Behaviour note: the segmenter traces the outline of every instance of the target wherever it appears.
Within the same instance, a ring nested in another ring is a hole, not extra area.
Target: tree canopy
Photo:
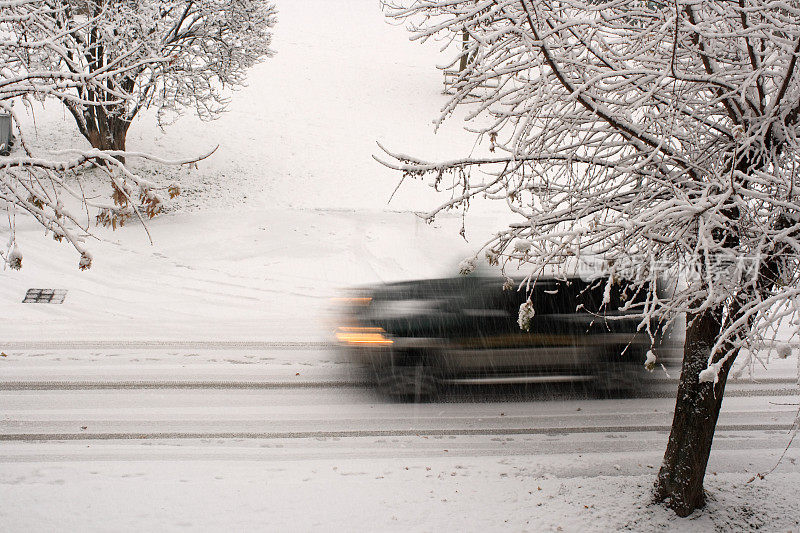
[[[119,160],[122,155],[141,157],[167,164],[179,164],[197,160],[165,161],[146,154],[135,154],[128,152],[77,149],[45,154],[38,153],[27,143],[22,130],[17,129],[19,146],[9,156],[0,156],[0,207],[4,212],[3,220],[8,221],[9,240],[0,251],[0,259],[11,268],[22,268],[22,253],[16,238],[14,214],[19,211],[29,214],[57,241],[67,241],[79,254],[78,266],[84,270],[92,265],[92,256],[86,244],[92,222],[87,208],[97,209],[97,223],[115,226],[132,217],[146,218],[156,215],[162,208],[165,195],[174,196],[181,191],[175,183],[159,183],[146,179],[132,171]],[[74,41],[82,28],[59,28],[56,23],[71,6],[66,3],[55,3],[44,0],[0,0],[0,111],[9,114],[16,125],[20,122],[11,101],[18,98],[32,99],[57,98],[66,104],[90,108],[123,105],[128,97],[109,80],[114,76],[124,76],[127,66],[119,64],[88,72],[73,72],[42,63],[38,68],[30,68],[32,57],[44,58],[67,52],[66,44]],[[95,168],[108,182],[111,199],[87,198],[74,179],[74,173],[86,168]],[[21,23],[40,29],[42,38],[21,40],[16,32]],[[84,99],[86,94],[93,94],[93,100]]]
[[[224,110],[227,100],[223,92],[224,88],[235,88],[244,84],[247,70],[273,53],[270,48],[272,28],[276,22],[276,10],[272,3],[261,0],[49,0],[43,3],[50,8],[33,17],[21,16],[8,23],[8,30],[15,38],[18,65],[28,71],[60,72],[65,76],[100,76],[104,86],[84,85],[73,86],[68,98],[56,94],[75,119],[79,130],[96,149],[124,150],[126,134],[132,120],[144,108],[155,108],[161,124],[189,108],[204,120],[213,119]],[[58,46],[39,47],[35,44],[57,36]],[[118,96],[118,101],[108,101],[104,96],[110,92]]]
[[[378,159],[410,178],[428,179],[451,194],[428,218],[483,197],[503,201],[520,220],[501,230],[483,249],[491,262],[521,261],[530,265],[532,280],[549,265],[565,267],[574,256],[591,255],[605,259],[612,273],[624,269],[643,283],[666,273],[674,284],[671,298],[661,298],[653,291],[645,314],[649,317],[688,317],[683,373],[673,431],[656,493],[682,515],[703,504],[702,478],[729,367],[743,348],[751,358],[782,324],[797,335],[797,323],[781,318],[798,316],[800,204],[798,169],[800,122],[800,6],[796,2],[745,0],[723,2],[624,0],[595,1],[479,0],[411,0],[383,2],[388,17],[406,22],[415,40],[439,39],[452,44],[452,65],[463,64],[439,121],[444,120],[459,106],[467,106],[469,126],[488,146],[484,154],[434,163],[388,150]],[[689,480],[685,470],[690,463],[700,478]]]

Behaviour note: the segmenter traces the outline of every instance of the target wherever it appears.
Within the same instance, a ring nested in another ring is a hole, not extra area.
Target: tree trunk
[[[673,421],[665,456],[656,481],[654,498],[658,502],[664,502],[680,516],[685,517],[705,504],[703,481],[729,370],[733,361],[732,357],[720,370],[717,383],[699,383],[698,374],[707,367],[710,352],[720,332],[721,314],[719,310],[709,310],[690,318],[685,341],[683,361]]]
[[[462,54],[460,59],[459,72],[463,72],[467,68],[468,62],[468,47],[469,35],[466,28],[462,32]]]
[[[107,114],[96,108],[93,116],[87,117],[86,124],[86,132],[81,131],[93,147],[100,150],[125,151],[127,132],[130,126],[131,122],[120,118],[114,115]],[[122,156],[115,157],[124,164],[126,159]]]

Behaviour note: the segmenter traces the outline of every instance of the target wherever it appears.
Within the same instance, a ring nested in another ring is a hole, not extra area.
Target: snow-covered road
[[[448,392],[436,402],[421,404],[390,403],[354,379],[356,370],[328,349],[244,345],[239,347],[135,346],[52,349],[45,346],[14,346],[0,362],[0,489],[0,530],[220,530],[342,531],[356,529],[411,531],[454,530],[472,531],[535,530],[595,531],[627,528],[680,527],[662,507],[649,508],[647,497],[665,447],[674,401],[674,384],[663,380],[648,398],[600,399],[571,391],[568,386],[536,387],[509,397],[503,389],[460,388]],[[775,466],[785,450],[799,399],[792,373],[779,374],[760,381],[730,383],[708,468],[707,485],[715,496],[710,512],[697,516],[692,529],[725,528],[739,518],[749,496],[772,503],[753,514],[752,523],[789,530],[800,523],[794,500],[780,497],[800,480],[798,447],[791,447],[770,477],[747,484],[748,479]]]
[[[487,437],[506,436],[512,440],[539,439],[546,445],[520,446],[516,453],[563,453],[568,449],[575,453],[604,452],[612,449],[619,453],[639,449],[641,434],[657,433],[662,442],[669,428],[674,400],[669,397],[599,400],[544,388],[530,393],[528,399],[498,399],[497,392],[467,396],[455,391],[438,402],[422,404],[387,403],[371,390],[357,387],[302,384],[298,386],[255,384],[246,389],[235,383],[176,385],[151,381],[138,386],[132,382],[75,385],[65,382],[6,383],[0,395],[0,441],[28,441],[161,439],[297,439],[478,436]],[[723,448],[750,449],[755,445],[778,449],[781,441],[769,437],[788,431],[795,417],[797,395],[774,383],[752,388],[733,386],[718,424]],[[625,446],[598,446],[611,433],[624,435]],[[575,435],[594,434],[576,441]],[[507,443],[496,452],[506,454]]]

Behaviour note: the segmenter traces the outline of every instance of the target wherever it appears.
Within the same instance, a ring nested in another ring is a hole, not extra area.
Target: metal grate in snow
[[[44,303],[63,304],[67,291],[64,289],[31,289],[28,289],[24,299],[23,299],[22,303]]]

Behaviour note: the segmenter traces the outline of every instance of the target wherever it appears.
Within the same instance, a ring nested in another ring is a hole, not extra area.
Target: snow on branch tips
[[[212,151],[199,157],[170,161],[140,153],[124,152],[109,152],[93,150],[71,150],[51,154],[52,158],[34,157],[30,154],[11,157],[0,157],[0,204],[8,214],[10,237],[9,251],[0,254],[6,266],[17,269],[22,267],[22,256],[17,245],[13,215],[20,210],[32,216],[58,242],[65,240],[80,254],[79,267],[82,271],[91,267],[92,257],[85,245],[85,236],[90,235],[91,223],[86,214],[92,209],[97,211],[96,223],[114,228],[123,225],[130,217],[151,218],[162,211],[164,201],[158,191],[163,189],[170,198],[177,196],[180,190],[177,184],[160,184],[142,178],[117,159],[119,155],[148,159],[164,164],[178,165],[194,163],[211,155]],[[110,184],[113,193],[109,201],[87,198],[69,176],[87,167],[104,176]]]
[[[127,131],[132,121],[143,108],[155,108],[161,125],[189,108],[205,121],[215,118],[225,109],[227,99],[223,91],[244,85],[247,70],[274,53],[270,47],[276,12],[274,5],[266,0],[228,0],[210,1],[166,0],[139,0],[123,2],[102,0],[72,0],[54,3],[41,0],[22,0],[3,4],[3,39],[0,43],[5,52],[4,74],[21,78],[16,87],[16,95],[33,90],[40,96],[55,98],[63,103],[81,133],[97,149],[124,150]],[[0,95],[15,93],[14,87],[4,87],[0,81]]]
[[[439,120],[445,120],[456,106],[466,107],[486,152],[434,163],[386,149],[375,159],[409,178],[429,179],[437,185],[447,175],[449,197],[428,217],[456,207],[468,209],[470,198],[488,198],[505,202],[521,221],[501,230],[487,247],[494,258],[528,262],[533,273],[590,253],[613,264],[636,264],[635,273],[643,282],[651,279],[653,267],[680,280],[670,298],[660,300],[652,310],[666,316],[722,309],[722,337],[709,361],[709,366],[770,332],[775,323],[763,320],[777,304],[795,301],[800,247],[799,157],[800,119],[800,8],[763,2],[715,3],[677,2],[677,6],[631,1],[549,3],[526,0],[492,1],[384,1],[386,16],[406,22],[415,39],[437,38],[454,43],[446,49],[455,65],[459,57],[468,57]]]
[[[428,217],[453,208],[468,210],[473,200],[501,201],[519,220],[499,230],[485,248],[493,261],[528,265],[532,277],[554,268],[566,274],[578,257],[595,256],[651,292],[642,314],[666,321],[687,316],[685,362],[687,386],[701,398],[721,396],[730,366],[740,352],[756,353],[781,331],[785,342],[796,339],[800,325],[800,74],[800,7],[795,3],[742,0],[738,2],[699,2],[688,0],[664,3],[635,0],[544,2],[536,0],[384,0],[386,17],[405,23],[415,40],[435,39],[444,43],[445,65],[460,66],[438,121],[445,121],[457,107],[463,108],[479,143],[468,157],[432,162],[384,149],[377,159],[406,178],[428,180],[448,197]],[[696,490],[692,495],[669,493],[683,514],[701,501]],[[669,290],[661,291],[655,280],[667,280]]]
[[[44,155],[33,152],[20,129],[16,127],[18,146],[0,159],[0,206],[8,223],[8,246],[0,251],[4,266],[19,269],[23,258],[16,236],[16,214],[22,212],[34,218],[57,241],[66,240],[79,254],[79,269],[91,267],[92,257],[85,244],[85,237],[90,234],[89,209],[97,210],[97,223],[115,227],[131,217],[149,218],[159,213],[163,205],[161,189],[172,198],[181,192],[177,185],[152,182],[131,171],[124,163],[126,157],[144,158],[163,164],[186,164],[208,157],[212,152],[185,160],[167,161],[145,154],[114,150],[73,150]],[[82,69],[73,63],[88,60],[89,55],[74,56],[70,51],[75,42],[84,42],[86,28],[108,14],[105,3],[86,3],[100,10],[76,15],[79,5],[72,2],[54,3],[41,0],[0,1],[0,111],[9,115],[14,126],[19,126],[12,104],[15,98],[58,98],[70,109],[85,108],[96,114],[114,110],[130,101],[124,85],[113,80],[124,79],[141,66],[138,62],[126,63],[139,47],[120,53],[118,60],[103,61],[97,68]],[[89,168],[110,185],[111,199],[107,201],[86,198],[73,176]]]

